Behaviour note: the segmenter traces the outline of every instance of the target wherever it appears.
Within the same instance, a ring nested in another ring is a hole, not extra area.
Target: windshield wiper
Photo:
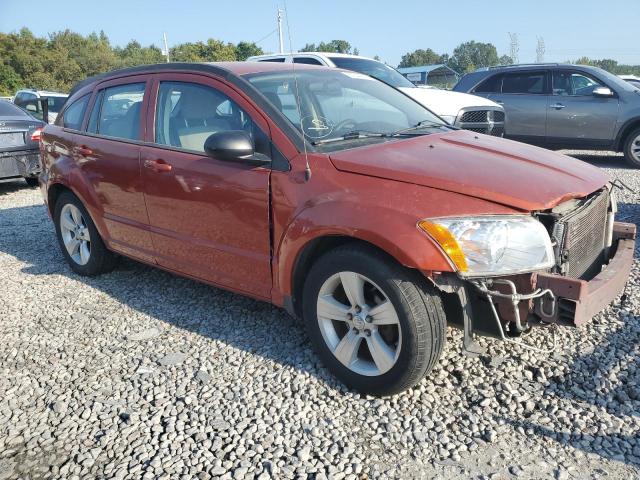
[[[315,146],[326,144],[343,141],[350,140],[355,140],[365,138],[370,138],[379,137],[377,138],[387,137],[391,135],[387,133],[371,132],[362,131],[358,130],[348,132],[343,135],[338,137],[316,140],[311,143]]]
[[[390,136],[403,134],[424,128],[443,127],[451,128],[456,130],[458,128],[445,123],[436,122],[429,120],[423,120],[410,127],[403,129],[397,131],[390,134]]]

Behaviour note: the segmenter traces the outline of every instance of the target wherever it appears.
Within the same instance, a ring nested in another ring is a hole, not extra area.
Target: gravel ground
[[[20,181],[0,185],[0,478],[34,478],[366,478],[637,478],[640,474],[640,344],[638,263],[634,267],[624,304],[617,302],[582,330],[562,329],[555,355],[542,355],[491,340],[481,340],[491,355],[476,359],[462,354],[460,332],[449,329],[447,350],[432,375],[411,391],[386,399],[363,397],[342,388],[318,362],[300,325],[272,306],[177,277],[130,261],[123,261],[113,273],[94,279],[78,278],[64,263],[38,190],[28,188]],[[617,156],[574,153],[626,182],[635,192],[619,192],[621,219],[637,223],[640,219],[640,171],[627,169]],[[551,347],[553,333],[539,329],[527,338],[540,346]]]

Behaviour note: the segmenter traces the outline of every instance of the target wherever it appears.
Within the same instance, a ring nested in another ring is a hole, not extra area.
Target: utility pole
[[[278,32],[279,42],[279,53],[284,53],[284,41],[282,31],[282,10],[278,8],[277,17]]]
[[[162,52],[162,53],[166,58],[166,62],[169,63],[170,61],[170,57],[167,40],[166,32],[163,32],[163,37],[164,49]]]
[[[538,37],[537,42],[537,47],[536,51],[537,55],[536,60],[537,63],[544,63],[545,46],[544,39],[543,37]]]
[[[510,41],[510,56],[513,64],[518,64],[519,62],[518,57],[519,47],[519,43],[517,33],[509,33]]]

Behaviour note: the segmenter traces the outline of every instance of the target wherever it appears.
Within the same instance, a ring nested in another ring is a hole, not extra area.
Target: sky
[[[537,37],[543,37],[546,49],[544,59],[549,62],[571,60],[584,56],[592,58],[612,58],[620,63],[640,64],[640,0],[570,0],[558,1],[496,0],[490,1],[454,0],[421,0],[371,1],[327,0],[310,2],[306,0],[181,0],[110,0],[98,2],[91,0],[0,0],[0,32],[9,33],[26,26],[37,35],[68,29],[84,34],[103,29],[113,44],[122,46],[134,38],[144,45],[161,45],[163,31],[167,34],[169,46],[179,43],[214,38],[229,42],[256,41],[267,52],[277,52],[276,13],[279,6],[288,12],[289,35],[286,18],[284,22],[285,50],[296,50],[307,43],[343,38],[359,49],[361,55],[378,57],[392,65],[397,65],[404,53],[420,48],[430,48],[439,53],[450,53],[460,43],[471,40],[494,43],[500,55],[510,53],[509,31],[518,35],[520,62],[535,62]]]

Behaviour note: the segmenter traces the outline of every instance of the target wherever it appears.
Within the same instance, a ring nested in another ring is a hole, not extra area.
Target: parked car
[[[64,104],[68,96],[67,94],[55,92],[31,89],[24,89],[16,92],[13,102],[17,105],[28,111],[34,116],[48,123],[53,123],[58,113]],[[48,112],[47,118],[44,118],[44,114],[41,100],[47,98]]]
[[[10,102],[0,101],[0,179],[15,178],[23,177],[30,187],[38,185],[38,180],[37,176],[40,171],[40,155],[38,144],[44,123]]]
[[[566,64],[534,64],[491,68],[466,74],[453,89],[487,97],[503,105],[509,120],[509,127],[505,137],[549,148],[591,149],[608,150],[623,152],[628,163],[640,169],[640,91],[618,77],[596,67]]]
[[[73,271],[83,275],[97,275],[113,268],[117,254],[274,304],[304,319],[312,342],[327,367],[350,387],[380,396],[412,387],[432,369],[444,348],[447,322],[465,326],[465,345],[472,349],[472,332],[515,336],[541,321],[579,326],[608,304],[625,285],[633,261],[635,225],[614,222],[616,203],[602,170],[563,155],[511,141],[452,128],[403,93],[371,77],[342,69],[252,62],[212,64],[163,64],[125,69],[87,79],[76,86],[55,124],[46,126],[40,143],[43,156],[42,191],[62,252]]]
[[[640,77],[633,75],[619,75],[619,77],[632,85],[637,88],[640,89]]]
[[[287,63],[317,65],[347,69],[371,76],[399,89],[426,107],[448,123],[457,127],[481,133],[497,136],[502,136],[505,130],[505,117],[503,108],[495,102],[472,95],[458,93],[431,87],[427,88],[416,86],[396,70],[385,64],[376,60],[355,55],[319,52],[299,52],[301,53],[263,55],[250,57],[247,61]]]

